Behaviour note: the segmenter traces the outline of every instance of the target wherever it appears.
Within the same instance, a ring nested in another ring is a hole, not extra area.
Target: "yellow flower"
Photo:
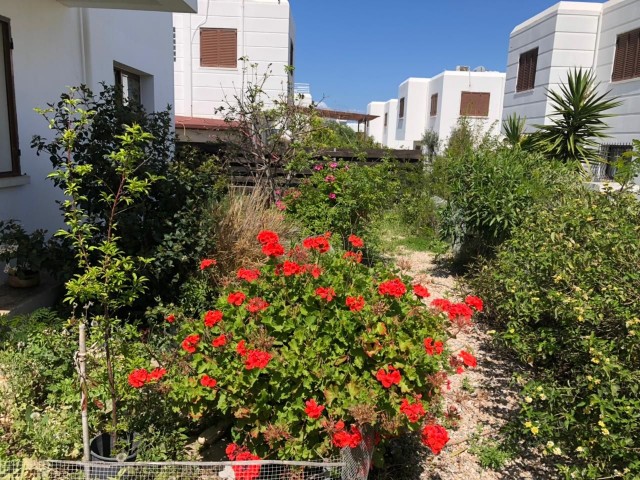
[[[528,403],[532,403],[533,400],[532,397],[528,396],[526,397],[525,398],[525,402]]]
[[[604,428],[606,426],[604,422],[601,420],[597,422],[599,423],[598,424],[599,426]]]
[[[584,447],[580,446],[575,449],[575,451],[579,453],[584,452]]]
[[[546,398],[547,398],[545,394],[540,394],[539,398],[542,400],[546,400]]]
[[[556,455],[561,455],[562,452],[560,448],[557,447],[553,449],[553,453]]]
[[[527,428],[531,428],[533,425],[531,421],[528,421],[524,423],[524,426]]]
[[[602,434],[606,436],[608,436],[610,433],[608,429],[607,428],[603,428],[602,430]]]
[[[556,444],[552,441],[548,441],[546,445],[546,447],[550,449],[554,447],[555,445]]]
[[[597,364],[601,363],[600,362],[600,360],[598,358],[594,357],[591,359],[592,363]]]
[[[539,428],[536,426],[532,426],[530,430],[533,435],[537,435],[539,432]]]

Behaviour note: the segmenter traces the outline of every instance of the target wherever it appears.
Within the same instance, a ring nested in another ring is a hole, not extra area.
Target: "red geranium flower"
[[[358,428],[354,425],[352,425],[350,431],[341,430],[335,433],[332,438],[332,441],[335,446],[339,448],[343,448],[348,447],[353,449],[358,447],[362,441],[362,436]]]
[[[261,465],[257,464],[258,465],[233,465],[232,468],[234,472],[235,480],[256,480],[260,475]],[[244,448],[235,454],[235,461],[247,461],[260,460],[260,457],[253,454]]]
[[[246,308],[250,313],[257,313],[264,310],[269,307],[270,304],[261,298],[256,297],[250,299]]]
[[[426,425],[422,431],[422,443],[431,449],[434,454],[438,455],[450,439],[445,428],[440,425],[434,424],[430,425]]]
[[[269,243],[263,245],[262,250],[264,255],[272,257],[276,257],[284,255],[284,248],[281,244],[277,243]]]
[[[312,264],[310,264],[305,267],[314,279],[317,279],[322,274],[322,270],[319,266]]]
[[[303,267],[295,262],[290,261],[286,260],[282,265],[282,271],[284,275],[288,277],[299,274],[304,272],[304,267]]]
[[[475,296],[469,296],[465,297],[465,303],[469,306],[475,309],[476,311],[481,312],[483,311],[483,301],[479,298]]]
[[[415,284],[417,285],[413,285],[413,291],[416,296],[420,298],[426,298],[430,296],[430,293],[427,288],[419,284]]]
[[[159,367],[158,367],[149,373],[148,380],[149,381],[157,381],[161,379],[166,373],[166,369]]]
[[[335,290],[331,287],[320,287],[315,290],[316,295],[317,295],[321,298],[326,300],[327,302],[331,302],[336,295]]]
[[[238,445],[234,443],[231,443],[226,447],[225,452],[229,459],[232,461],[235,459],[236,454],[239,449]]]
[[[166,317],[166,321],[169,323],[174,323],[176,319],[175,315],[173,314],[171,314]]]
[[[389,388],[394,384],[398,385],[401,380],[401,375],[399,371],[394,366],[389,365],[386,371],[384,368],[377,371],[376,378],[382,384],[384,388]]]
[[[449,300],[440,298],[442,299],[434,299],[431,303],[432,306],[439,309],[444,312],[448,312],[452,304]]]
[[[463,362],[467,367],[476,367],[477,365],[477,359],[471,354],[463,350],[459,353],[459,355]]]
[[[201,385],[205,387],[211,388],[215,388],[217,384],[217,380],[213,378],[212,378],[206,374],[205,374],[201,377],[200,381]]]
[[[182,344],[182,348],[189,353],[194,353],[198,344],[200,341],[200,336],[196,334],[195,334],[187,336],[183,341]]]
[[[346,299],[346,304],[352,312],[356,312],[360,311],[364,308],[365,304],[365,300],[362,296],[354,297],[348,296]]]
[[[427,414],[426,413],[421,402],[417,401],[412,404],[405,398],[402,401],[400,408],[400,412],[404,413],[407,417],[411,423],[415,423],[419,421],[423,417]]]
[[[204,321],[205,325],[206,326],[210,328],[214,326],[222,320],[223,316],[223,312],[217,310],[215,311],[207,311],[204,317]]]
[[[200,269],[201,271],[212,266],[217,264],[217,261],[214,259],[203,259],[200,264]]]
[[[364,247],[364,243],[363,239],[355,235],[351,234],[350,236],[349,234],[348,240],[351,244],[352,245],[357,248],[361,248]]]
[[[131,387],[136,388],[141,388],[148,381],[149,377],[149,372],[145,369],[136,369],[131,372],[128,377],[128,382]]]
[[[257,240],[263,245],[279,243],[279,237],[277,233],[272,231],[266,230],[262,230],[257,236]]]
[[[233,292],[228,295],[227,302],[232,305],[239,306],[243,304],[246,298],[245,294],[241,292]]]
[[[431,337],[424,339],[424,345],[427,355],[441,354],[443,351],[443,342],[439,341],[435,341],[435,344]]]
[[[330,246],[325,233],[325,236],[310,237],[303,240],[303,247],[309,250],[316,250],[320,253],[325,253],[330,250]]]
[[[227,338],[225,334],[222,334],[216,338],[212,341],[212,346],[217,348],[226,345],[227,341]]]
[[[467,304],[463,303],[454,303],[449,306],[448,313],[450,319],[455,320],[460,317],[466,320],[470,320],[473,314],[472,310]]]
[[[396,278],[382,283],[379,286],[378,290],[381,295],[385,295],[392,296],[398,298],[406,293],[406,287],[400,279]]]
[[[356,263],[361,263],[363,257],[362,252],[355,252],[349,251],[344,254],[342,258],[353,261]]]
[[[265,351],[257,350],[248,351],[245,361],[245,368],[248,370],[257,369],[265,369],[272,358],[271,354]]]
[[[236,348],[236,352],[243,357],[247,355],[246,343],[245,340],[241,340],[237,345]]]
[[[248,282],[252,282],[256,280],[260,277],[260,270],[255,269],[257,270],[245,269],[242,268],[238,270],[237,274],[237,278]]]
[[[317,404],[317,402],[313,399],[312,399],[305,402],[305,412],[308,416],[308,417],[312,419],[316,419],[320,417],[322,413],[325,409],[325,407]]]

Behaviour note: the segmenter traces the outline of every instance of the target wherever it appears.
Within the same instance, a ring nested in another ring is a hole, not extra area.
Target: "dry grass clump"
[[[285,218],[284,214],[270,205],[268,192],[264,188],[256,187],[250,190],[238,188],[230,190],[226,200],[217,206],[213,214],[218,220],[214,235],[215,255],[218,264],[215,270],[218,283],[224,283],[234,278],[238,268],[256,268],[262,265],[266,259],[256,238],[261,230],[271,230],[277,232],[285,244],[294,240],[298,231],[296,227]]]

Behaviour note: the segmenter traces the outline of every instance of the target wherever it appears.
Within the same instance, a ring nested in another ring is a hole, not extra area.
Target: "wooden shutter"
[[[384,116],[384,126],[386,127],[388,124],[388,113],[385,113]]]
[[[13,74],[13,65],[12,58],[13,42],[11,32],[10,21],[7,17],[0,16],[0,35],[2,35],[2,43],[3,47],[0,51],[0,60],[4,65],[5,87],[4,91],[0,91],[0,95],[6,95],[6,101],[7,111],[0,114],[6,114],[9,127],[8,137],[9,137],[11,156],[11,168],[0,171],[0,177],[15,176],[19,176],[21,172],[20,163],[20,155],[15,90]]]
[[[237,68],[237,29],[208,28],[200,28],[200,54],[201,60],[200,62],[202,67],[224,68]]]
[[[431,96],[430,112],[430,116],[433,116],[437,115],[438,94],[436,93]]]
[[[616,48],[612,73],[612,81],[618,81],[640,77],[640,29],[633,30],[617,36]]]
[[[399,106],[399,118],[404,118],[405,110],[405,99],[404,97],[400,99]]]
[[[524,91],[533,89],[535,86],[535,79],[537,67],[538,48],[536,48],[520,54],[516,88],[516,92]]]
[[[461,92],[461,100],[460,115],[463,116],[484,117],[488,116],[490,101],[490,93],[486,92]]]

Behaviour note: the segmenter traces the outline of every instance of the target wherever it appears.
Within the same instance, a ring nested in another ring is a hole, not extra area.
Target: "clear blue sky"
[[[510,31],[519,23],[555,4],[557,0],[290,0],[297,30],[296,51],[296,82],[310,83],[315,101],[324,96],[330,108],[365,111],[369,101],[384,101],[397,96],[398,85],[408,77],[431,77],[446,69],[454,69],[456,65],[483,66],[490,70],[505,71]],[[602,0],[587,0],[601,4]]]

